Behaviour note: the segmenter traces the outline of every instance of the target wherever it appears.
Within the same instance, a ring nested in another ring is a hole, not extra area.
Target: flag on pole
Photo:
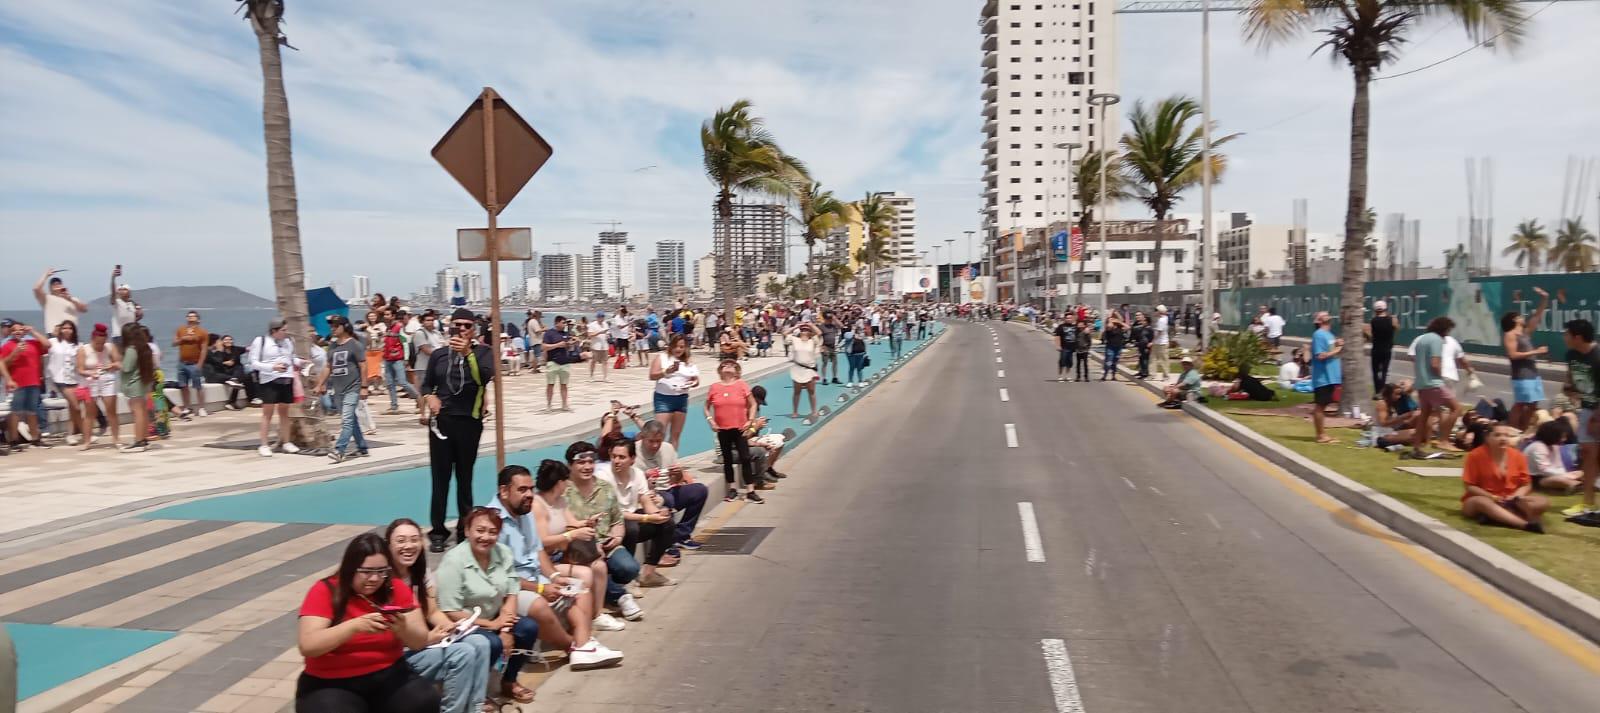
[[[452,286],[452,295],[450,304],[454,306],[463,306],[467,303],[463,294],[459,276],[453,279]]]

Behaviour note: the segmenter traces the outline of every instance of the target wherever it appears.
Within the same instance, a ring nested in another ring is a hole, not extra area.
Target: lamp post
[[[953,246],[954,238],[948,238],[943,241],[946,243],[947,271],[947,279],[953,294],[955,287],[955,281],[953,269],[954,259]],[[940,300],[944,300],[944,296],[941,292]]]
[[[1201,323],[1205,324],[1214,310],[1212,290],[1212,251],[1214,244],[1212,185],[1214,178],[1212,174],[1210,96],[1209,0],[1202,0],[1202,54],[1201,69],[1202,77],[1201,100],[1202,126],[1202,203],[1203,217],[1200,251],[1202,257],[1201,278],[1202,308]],[[1203,345],[1205,334],[1202,327],[1200,332]]]
[[[1053,247],[1053,226],[1055,221],[1049,207],[1050,198],[1053,191],[1053,176],[1048,176],[1047,181],[1046,204],[1046,262],[1045,285],[1046,295],[1045,300],[1046,312],[1052,311],[1055,300],[1050,295],[1056,264]],[[1068,185],[1068,205],[1067,214],[1069,227],[1071,222],[1071,203],[1072,199],[1071,188],[1071,179],[1072,151],[1083,145],[1076,142],[1053,143],[1052,149],[1067,149]],[[1054,164],[1053,158],[1048,165],[1053,168]],[[1070,244],[1068,250],[1070,261]]]
[[[1106,205],[1107,201],[1106,180],[1107,163],[1109,163],[1109,151],[1104,148],[1107,138],[1105,129],[1107,108],[1120,102],[1121,97],[1113,93],[1092,92],[1087,100],[1090,105],[1100,108],[1098,119],[1100,127],[1099,133],[1102,144],[1102,158],[1100,164],[1099,212],[1101,249],[1100,254],[1100,315],[1104,319],[1108,312],[1108,291],[1107,274],[1108,270],[1107,231],[1107,218]]]
[[[1012,302],[1020,306],[1021,300],[1020,251],[1017,244],[1016,234],[1019,229],[1018,224],[1020,213],[1018,209],[1020,198],[1014,198],[1009,201],[1011,208],[1012,226],[1011,235],[1013,258],[1013,285]]]

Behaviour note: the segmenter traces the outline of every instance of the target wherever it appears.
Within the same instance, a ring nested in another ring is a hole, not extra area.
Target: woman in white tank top
[[[121,359],[117,347],[109,342],[106,324],[95,324],[89,342],[77,350],[75,360],[80,388],[88,394],[83,400],[85,424],[94,424],[100,411],[105,414],[115,447],[120,445],[120,426],[118,416],[118,393],[117,382]],[[92,430],[86,428],[82,448],[86,450],[92,446]]]

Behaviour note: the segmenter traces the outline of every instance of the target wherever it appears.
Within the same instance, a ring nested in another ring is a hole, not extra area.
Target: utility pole
[[[1202,201],[1203,219],[1200,252],[1202,257],[1201,278],[1202,309],[1200,330],[1202,349],[1205,343],[1204,328],[1213,312],[1212,272],[1214,237],[1214,221],[1212,199],[1212,186],[1214,179],[1212,173],[1210,95],[1210,55],[1209,32],[1210,0],[1202,0],[1201,22],[1202,26],[1201,41],[1202,56],[1201,61],[1202,86],[1201,91],[1202,133]]]

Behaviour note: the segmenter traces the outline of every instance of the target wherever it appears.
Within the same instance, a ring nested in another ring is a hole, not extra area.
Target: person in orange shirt
[[[186,324],[177,328],[173,343],[178,349],[178,382],[183,405],[179,412],[180,418],[187,420],[197,410],[200,417],[209,416],[205,406],[204,381],[202,365],[209,342],[209,333],[202,327],[199,312],[191,310],[186,315]]]
[[[1462,511],[1465,516],[1475,519],[1482,524],[1494,523],[1543,534],[1542,516],[1549,506],[1548,499],[1532,493],[1532,482],[1524,455],[1514,447],[1520,433],[1508,423],[1496,423],[1491,428],[1488,436],[1480,446],[1470,451],[1465,460],[1463,475],[1465,491],[1462,497]]]

